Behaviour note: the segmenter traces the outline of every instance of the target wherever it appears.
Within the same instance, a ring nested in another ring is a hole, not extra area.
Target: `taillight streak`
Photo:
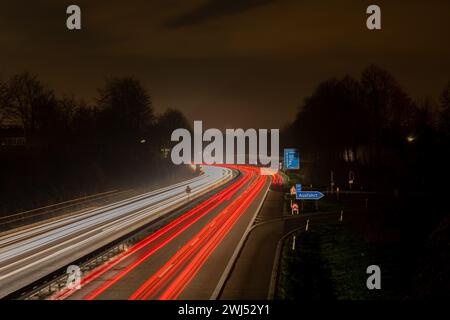
[[[266,180],[259,177],[246,191],[223,210],[190,241],[181,249],[157,272],[144,283],[129,299],[146,299],[155,295],[159,291],[163,289],[168,283],[182,268],[195,253],[200,248],[204,248],[212,245],[208,257],[214,249],[228,232],[240,216],[250,204],[262,188]],[[181,286],[175,280],[170,286]],[[212,224],[216,226],[216,229],[211,228]],[[240,206],[233,210],[232,208],[237,205]],[[246,193],[250,190],[249,194]],[[188,269],[191,270],[192,266]]]

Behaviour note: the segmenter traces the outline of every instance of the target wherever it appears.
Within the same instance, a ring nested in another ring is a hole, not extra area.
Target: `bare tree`
[[[102,113],[105,133],[116,142],[121,142],[126,144],[135,143],[145,138],[149,134],[154,122],[154,116],[151,98],[138,80],[129,77],[123,78],[115,78],[107,81],[105,88],[99,90],[100,96],[98,100],[98,106]]]
[[[168,146],[172,145],[171,139],[171,135],[174,130],[180,128],[184,128],[190,130],[190,126],[189,122],[183,113],[178,110],[174,109],[168,109],[162,114],[158,117],[155,130],[154,140],[156,139],[159,146],[170,147]]]
[[[44,85],[38,80],[36,76],[29,73],[22,73],[11,78],[8,83],[8,100],[13,116],[18,118],[22,125],[26,136],[28,137],[32,137],[39,131],[51,130],[54,111],[56,110],[56,103],[53,92],[44,87]]]
[[[0,126],[4,125],[5,121],[9,118],[11,113],[9,101],[9,96],[8,92],[7,85],[6,83],[0,82]]]

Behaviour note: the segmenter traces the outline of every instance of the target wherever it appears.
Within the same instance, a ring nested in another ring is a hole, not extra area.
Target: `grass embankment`
[[[314,226],[307,232],[302,231],[296,233],[296,249],[292,250],[293,236],[288,237],[283,244],[280,264],[278,285],[276,295],[276,299],[291,299],[316,300],[320,299],[339,300],[362,300],[385,299],[398,299],[404,295],[404,287],[402,281],[402,273],[396,265],[401,258],[400,250],[392,246],[369,244],[362,239],[357,237],[348,226],[337,224],[332,225]],[[366,281],[369,276],[366,272],[367,267],[374,264],[381,267],[381,290],[367,290]]]

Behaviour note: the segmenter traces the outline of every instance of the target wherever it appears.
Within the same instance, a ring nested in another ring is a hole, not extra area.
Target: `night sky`
[[[370,63],[374,63],[390,71],[413,98],[436,97],[450,78],[450,1],[359,1],[339,0],[315,1],[285,0],[190,0],[84,1],[19,1],[0,4],[0,77],[4,79],[15,73],[29,71],[36,74],[60,95],[71,94],[91,102],[95,100],[97,88],[101,87],[106,77],[133,75],[142,81],[151,95],[157,112],[161,112],[170,107],[180,109],[192,120],[204,120],[206,127],[231,128],[244,127],[275,128],[280,127],[292,118],[304,98],[309,95],[318,83],[330,77],[348,74],[356,76]],[[370,31],[366,29],[366,7],[371,4],[381,5],[383,31]],[[82,9],[82,31],[66,30],[66,6],[77,3]]]

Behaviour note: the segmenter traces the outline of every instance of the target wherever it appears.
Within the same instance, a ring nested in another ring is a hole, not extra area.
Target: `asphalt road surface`
[[[239,166],[242,176],[227,187],[140,242],[135,245],[122,255],[84,276],[80,290],[65,290],[54,296],[53,299],[127,299],[136,300],[159,299],[209,299],[220,284],[229,263],[244,235],[259,211],[271,184],[282,182],[277,177],[260,176],[258,168]]]
[[[282,216],[282,193],[271,191],[268,196],[265,204],[258,219],[258,223],[254,225],[234,267],[230,276],[227,280],[218,298],[224,300],[265,300],[270,298],[269,294],[276,260],[277,247],[283,236],[299,228],[305,228],[307,219],[309,221],[309,227],[313,229],[315,224],[333,222],[338,221],[339,213],[335,212],[306,214],[297,216]]]
[[[204,194],[230,181],[233,177],[233,170],[228,168],[209,166],[203,166],[203,174],[193,179],[96,209],[82,211],[71,215],[29,227],[16,232],[0,235],[0,297],[3,297],[43,277],[60,268],[149,223],[167,213],[186,204],[191,200]],[[188,199],[185,189],[188,185],[192,191]]]

